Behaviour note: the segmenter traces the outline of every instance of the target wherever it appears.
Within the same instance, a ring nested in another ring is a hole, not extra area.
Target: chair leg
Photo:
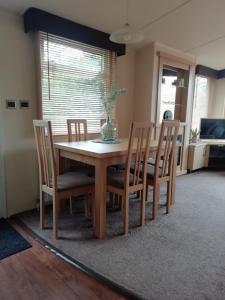
[[[73,198],[71,195],[69,201],[70,202],[69,206],[70,204],[70,214],[73,215],[73,200],[72,202]]]
[[[140,224],[142,227],[145,223],[145,210],[146,194],[146,189],[144,188],[141,192],[141,209],[140,220]]]
[[[124,226],[124,234],[128,234],[129,220],[129,195],[126,193],[125,193],[122,199],[123,205],[123,216],[124,222],[123,220]]]
[[[154,187],[153,192],[153,198],[152,213],[152,219],[155,220],[157,213],[157,209],[160,193],[159,183],[158,185],[157,183]]]
[[[58,194],[54,194],[53,197],[53,237],[56,239],[58,239],[58,229],[59,213],[59,205],[60,207],[59,199],[60,201]]]
[[[171,194],[172,190],[172,186],[170,181],[168,181],[167,184],[167,197],[166,210],[166,214],[169,214],[170,210],[171,202],[171,196],[172,196]]]
[[[145,196],[145,201],[148,201],[148,186],[149,188],[148,183],[146,183],[146,187]]]
[[[45,206],[44,191],[43,193],[42,189],[40,189],[40,229],[44,229],[45,223]]]

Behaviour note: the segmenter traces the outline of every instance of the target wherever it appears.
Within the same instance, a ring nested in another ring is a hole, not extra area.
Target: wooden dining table
[[[95,198],[94,202],[95,222],[94,230],[95,236],[99,238],[103,238],[106,234],[106,198],[107,176],[107,167],[114,165],[125,163],[127,157],[128,145],[128,139],[123,139],[114,144],[99,143],[95,141],[64,142],[59,142],[55,143],[56,155],[58,169],[59,175],[63,170],[63,158],[67,158],[73,160],[85,163],[91,165],[95,167]],[[150,154],[156,152],[159,141],[153,140],[150,143]]]

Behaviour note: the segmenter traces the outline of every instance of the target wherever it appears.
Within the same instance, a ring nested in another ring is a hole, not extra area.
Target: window
[[[95,133],[100,131],[100,119],[105,118],[103,107],[101,101],[101,94],[98,82],[103,81],[105,90],[108,90],[115,73],[116,59],[116,55],[110,51],[73,41],[46,33],[40,32],[40,53],[41,75],[42,116],[43,118],[52,121],[53,133],[59,135],[67,134],[66,119],[72,118],[87,119],[88,129],[88,133]]]
[[[200,76],[196,76],[195,89],[194,101],[193,108],[192,123],[192,127],[193,129],[197,128],[199,131],[200,125],[200,119],[203,118],[208,117],[208,110],[210,94],[210,79]]]

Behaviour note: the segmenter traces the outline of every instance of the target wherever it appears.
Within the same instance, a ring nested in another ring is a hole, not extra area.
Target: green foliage
[[[196,127],[195,129],[191,129],[191,135],[193,138],[197,138],[198,137],[200,133]]]
[[[99,80],[98,82],[98,86],[99,88],[101,101],[103,105],[106,115],[111,116],[113,110],[117,102],[119,96],[120,96],[126,93],[128,89],[124,88],[118,89],[116,85],[116,81],[114,79],[112,82],[109,92],[107,93],[105,89],[104,82],[103,80]]]

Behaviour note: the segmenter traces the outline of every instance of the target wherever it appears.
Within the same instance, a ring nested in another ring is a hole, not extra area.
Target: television
[[[225,119],[217,119],[203,118],[201,119],[200,128],[200,139],[224,139],[225,141]]]

